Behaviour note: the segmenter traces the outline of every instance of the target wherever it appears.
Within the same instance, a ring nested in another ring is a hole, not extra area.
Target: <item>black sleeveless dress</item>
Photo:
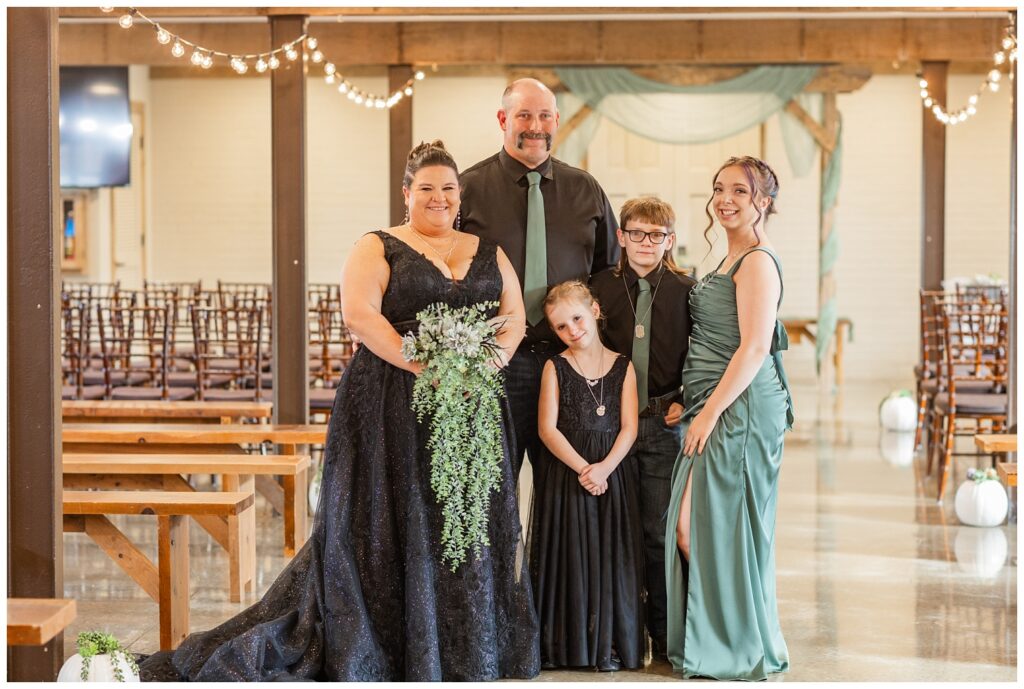
[[[531,536],[531,565],[534,578],[534,594],[541,623],[541,654],[545,667],[606,667],[616,653],[624,668],[642,668],[645,654],[643,588],[644,576],[643,542],[638,493],[638,470],[634,455],[628,454],[609,477],[607,491],[601,496],[590,495],[579,483],[577,473],[545,448],[543,460],[548,474],[535,500]],[[601,383],[591,386],[561,355],[552,357],[558,379],[559,401],[557,428],[589,464],[605,459],[620,430],[621,395],[629,359],[619,356]],[[596,413],[599,400],[606,408],[604,416]]]
[[[259,602],[211,631],[190,635],[175,652],[152,655],[141,665],[143,680],[238,681],[297,680],[482,680],[535,677],[539,671],[538,624],[520,547],[521,529],[510,466],[511,430],[507,404],[502,404],[506,431],[504,471],[500,492],[491,496],[488,546],[453,572],[441,559],[442,514],[430,486],[430,460],[426,445],[428,425],[418,423],[410,405],[415,376],[383,361],[364,346],[358,350],[339,384],[329,424],[320,502],[310,538]],[[382,313],[401,334],[415,329],[415,314],[436,301],[458,306],[499,299],[502,287],[494,243],[483,239],[464,280],[448,280],[430,261],[390,233],[378,232],[392,273],[382,301]]]

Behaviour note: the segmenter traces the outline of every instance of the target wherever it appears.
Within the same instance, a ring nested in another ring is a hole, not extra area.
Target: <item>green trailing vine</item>
[[[419,331],[403,336],[402,352],[406,360],[423,363],[425,368],[414,384],[412,406],[420,422],[430,417],[430,433],[427,446],[431,453],[431,488],[442,507],[443,523],[441,538],[443,549],[442,560],[449,563],[453,571],[465,561],[470,550],[479,558],[482,546],[489,546],[488,517],[491,494],[500,488],[503,452],[500,399],[504,394],[500,372],[491,364],[498,350],[494,326],[487,321],[487,311],[497,306],[496,302],[485,302],[466,307],[452,308],[442,303],[434,304],[417,314]]]
[[[121,657],[134,673],[138,674],[139,670],[133,655],[121,646],[118,640],[112,635],[94,631],[85,631],[78,634],[76,641],[78,653],[82,658],[82,666],[80,676],[83,681],[88,681],[91,659],[95,656],[105,654],[111,656],[111,664],[116,681],[125,682],[123,672],[116,658]]]

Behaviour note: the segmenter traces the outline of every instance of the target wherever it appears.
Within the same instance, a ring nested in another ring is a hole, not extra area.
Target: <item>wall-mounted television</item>
[[[60,67],[59,120],[60,156],[60,184],[62,188],[85,188],[123,186],[130,184],[130,155],[133,130],[131,119],[128,85],[128,67]]]

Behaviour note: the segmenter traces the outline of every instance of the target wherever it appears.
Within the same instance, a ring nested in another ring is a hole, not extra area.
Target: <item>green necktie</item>
[[[632,349],[632,362],[634,366],[637,380],[638,400],[638,408],[641,412],[648,406],[648,382],[651,310],[652,299],[651,284],[641,277],[638,281],[638,292],[635,310],[636,319]]]
[[[531,171],[526,174],[529,184],[527,199],[526,242],[526,259],[524,279],[524,302],[527,320],[530,325],[537,325],[544,317],[542,304],[547,292],[547,276],[546,231],[544,209],[544,202],[540,187],[541,174],[535,171]]]

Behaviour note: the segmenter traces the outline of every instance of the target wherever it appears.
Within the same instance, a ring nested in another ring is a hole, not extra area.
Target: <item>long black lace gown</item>
[[[616,654],[625,669],[642,668],[645,648],[643,591],[644,581],[643,545],[638,493],[638,469],[634,455],[628,454],[608,478],[608,490],[601,496],[592,496],[579,483],[577,473],[545,448],[542,457],[547,473],[540,494],[536,496],[531,531],[531,562],[535,597],[541,622],[541,654],[546,667],[608,667]],[[554,356],[553,361],[558,380],[559,400],[557,427],[583,459],[592,464],[603,460],[611,449],[620,430],[621,396],[629,359],[619,356],[600,384],[590,385],[563,356]],[[605,415],[597,415],[597,395],[606,408]]]
[[[538,624],[520,544],[521,529],[509,459],[512,435],[507,404],[503,404],[506,430],[504,472],[500,492],[492,494],[489,521],[490,544],[477,559],[472,556],[453,573],[441,559],[442,514],[429,483],[430,461],[425,445],[430,429],[418,423],[410,405],[415,376],[390,365],[364,347],[358,349],[339,386],[329,424],[320,502],[311,537],[259,602],[213,630],[190,635],[175,652],[152,655],[142,665],[143,680],[250,681],[313,679],[337,681],[374,680],[489,680],[502,677],[531,678],[539,673]],[[389,233],[379,232],[391,272],[381,311],[400,333],[414,330],[416,313],[433,302],[460,306],[499,299],[502,287],[495,244],[484,238],[464,280],[450,281],[422,255]]]

